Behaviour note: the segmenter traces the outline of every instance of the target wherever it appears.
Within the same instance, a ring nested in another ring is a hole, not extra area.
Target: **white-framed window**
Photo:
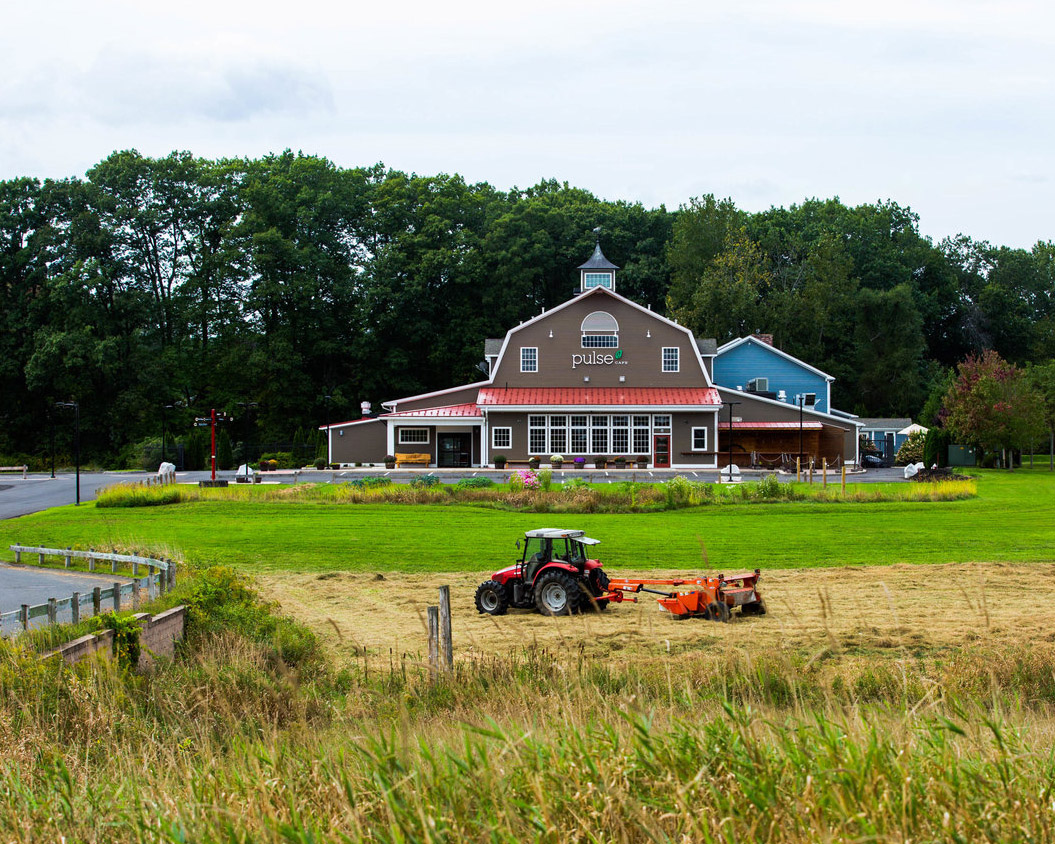
[[[589,452],[589,438],[588,429],[589,417],[585,415],[574,415],[570,417],[570,452],[574,454],[585,454]]]
[[[528,417],[528,446],[530,455],[542,455],[547,449],[547,417],[540,415],[533,415]]]
[[[671,415],[657,415],[653,417],[653,433],[671,433]]]
[[[584,274],[584,289],[589,289],[600,286],[612,289],[612,274],[609,272],[588,272]]]
[[[512,444],[511,427],[496,427],[492,429],[492,439],[491,444],[493,448],[510,449]]]
[[[538,347],[521,347],[521,363],[520,372],[538,372]]]
[[[581,325],[582,338],[581,343],[582,348],[619,348],[619,328],[617,320],[609,313],[601,311],[597,311],[589,314],[583,321]]]
[[[548,450],[553,454],[559,454],[563,455],[568,450],[567,427],[567,417],[563,416],[551,416],[549,419],[549,445]]]
[[[633,416],[633,453],[640,455],[646,455],[651,453],[650,417],[646,415]]]
[[[430,440],[428,428],[413,428],[401,427],[399,430],[399,445],[422,444],[428,444]]]
[[[662,347],[662,372],[680,372],[680,351],[679,347]]]
[[[692,427],[692,451],[706,451],[708,439],[708,427]]]
[[[609,449],[609,418],[606,416],[593,416],[591,419],[591,448],[594,453],[599,455],[608,453]]]

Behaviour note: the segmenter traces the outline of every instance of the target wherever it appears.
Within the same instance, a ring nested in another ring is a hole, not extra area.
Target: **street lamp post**
[[[330,433],[332,412],[331,414],[332,399],[332,395],[325,395],[324,399],[326,402],[326,417],[327,421],[326,426],[327,464],[328,467],[332,462],[332,451]]]
[[[800,413],[799,424],[799,463],[801,467],[803,456],[803,409],[805,396],[802,394],[798,394],[797,399]]]
[[[727,401],[729,408],[729,443],[728,445],[729,453],[727,469],[729,481],[732,482],[732,468],[733,422],[733,406],[743,402],[738,401]]]
[[[249,438],[250,434],[249,415],[250,410],[258,407],[258,402],[251,401],[247,400],[238,404],[243,410],[245,422],[245,438],[243,444],[243,461],[245,482],[249,483]]]
[[[79,507],[80,501],[80,471],[79,448],[79,403],[75,401],[67,402],[56,402],[56,408],[69,409],[73,409],[75,413],[75,425],[74,448],[76,478],[75,491],[75,505]]]

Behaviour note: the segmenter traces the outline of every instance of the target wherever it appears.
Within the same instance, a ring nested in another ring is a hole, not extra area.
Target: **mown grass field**
[[[0,555],[10,543],[132,548],[174,556],[195,564],[226,563],[257,572],[279,571],[420,572],[486,570],[512,558],[514,540],[527,529],[545,526],[581,528],[602,541],[601,557],[610,568],[699,569],[702,543],[711,566],[726,569],[1001,561],[1008,562],[1055,562],[1055,474],[1040,469],[1012,473],[979,472],[977,498],[944,502],[833,503],[787,502],[733,506],[711,506],[643,514],[524,514],[462,505],[440,506],[341,504],[245,498],[127,509],[70,506],[0,523]]]
[[[195,628],[180,659],[154,676],[132,677],[108,667],[63,671],[0,643],[0,839],[5,841],[164,842],[628,842],[1042,842],[1055,840],[1055,585],[1055,545],[1055,477],[1039,472],[980,473],[977,499],[915,504],[756,504],[633,515],[581,515],[573,520],[603,540],[601,559],[622,573],[701,567],[699,536],[715,570],[759,564],[770,614],[727,625],[670,621],[652,601],[613,607],[603,614],[554,619],[523,613],[481,618],[470,606],[476,580],[513,557],[515,534],[554,519],[464,506],[338,505],[285,501],[211,502],[125,510],[70,507],[0,525],[0,542],[141,546],[198,564],[226,561],[253,575],[264,593],[315,633],[279,624],[231,576],[185,575],[172,599],[194,607]],[[441,582],[452,585],[456,671],[432,680],[424,663],[423,611]]]

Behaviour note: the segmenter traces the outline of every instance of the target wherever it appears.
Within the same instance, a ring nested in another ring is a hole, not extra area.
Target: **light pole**
[[[166,410],[175,409],[181,405],[178,402],[174,404],[162,404],[162,424],[163,430],[161,456],[161,461],[162,463],[166,462],[166,450],[167,428],[167,417]]]
[[[250,433],[249,416],[249,411],[258,407],[258,402],[248,400],[236,403],[243,409],[245,421],[245,437],[243,445],[243,461],[245,482],[249,483],[249,437]]]
[[[733,433],[733,406],[743,402],[737,401],[729,401],[727,403],[729,407],[729,445],[728,443],[729,453],[727,470],[730,482],[732,482],[732,455]]]
[[[803,456],[803,409],[805,396],[802,394],[798,394],[797,399],[800,413],[799,424],[799,463],[801,467]]]
[[[75,426],[74,449],[76,477],[76,483],[75,487],[76,491],[75,506],[79,506],[80,502],[80,471],[79,448],[79,403],[75,401],[59,402],[55,404],[56,408],[69,409],[73,409],[75,413]]]
[[[326,402],[326,420],[327,418],[326,428],[327,467],[332,461],[330,432],[332,412],[331,414],[332,396],[330,395],[325,395],[324,399]]]

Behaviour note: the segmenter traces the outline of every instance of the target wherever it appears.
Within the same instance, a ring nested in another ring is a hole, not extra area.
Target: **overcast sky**
[[[455,173],[505,189],[553,177],[607,198],[673,208],[705,192],[728,197],[749,211],[838,195],[848,205],[890,198],[919,213],[921,232],[937,239],[960,232],[998,244],[1026,247],[1055,237],[1055,5],[1045,2],[951,0],[871,3],[825,0],[701,2],[418,2],[240,2],[188,0],[179,3],[25,0],[5,8],[0,38],[0,176],[77,177],[114,150],[133,148],[153,157],[184,149],[204,157],[255,157],[289,148],[319,155],[347,167],[377,163],[420,174]]]

